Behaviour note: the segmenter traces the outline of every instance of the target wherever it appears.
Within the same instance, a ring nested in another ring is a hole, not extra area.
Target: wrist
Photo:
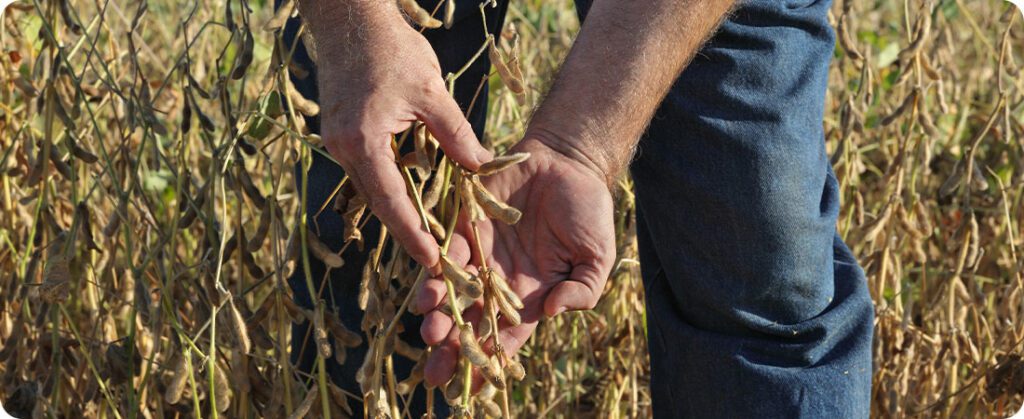
[[[576,163],[590,173],[604,182],[607,187],[611,188],[619,171],[606,156],[594,151],[597,147],[574,138],[546,128],[531,125],[527,130],[522,143],[522,148],[528,151],[533,148],[542,147]]]

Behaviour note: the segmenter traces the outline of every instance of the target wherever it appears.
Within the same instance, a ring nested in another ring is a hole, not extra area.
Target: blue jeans
[[[829,63],[834,49],[834,34],[826,19],[831,0],[742,0],[671,88],[641,141],[631,171],[635,183],[639,249],[647,302],[653,412],[659,417],[868,417],[871,391],[873,309],[862,270],[835,230],[839,207],[838,185],[825,151],[822,124]],[[451,30],[426,31],[445,71],[461,66],[483,40],[482,27],[472,0],[457,9],[474,11]],[[331,276],[334,301],[344,322],[357,331],[360,314],[354,302],[363,255],[351,251],[345,257],[347,264]],[[310,210],[312,214],[341,178],[341,170],[319,158],[310,172]],[[337,215],[324,213],[318,221],[328,244],[339,249],[341,228]],[[350,387],[361,356],[350,349],[348,364],[330,370],[335,380]],[[479,135],[486,109],[478,102],[470,119]],[[476,86],[469,82],[455,95],[465,107]],[[299,302],[310,304],[302,279],[292,280]],[[489,29],[500,28],[505,2],[490,15]],[[477,80],[488,67],[483,59],[462,79]],[[410,317],[405,339],[418,342],[416,320]],[[296,353],[301,365],[309,366],[313,353],[311,347]],[[582,18],[592,1],[576,0]],[[302,86],[310,96],[316,90],[309,78]],[[322,265],[314,268],[314,278],[322,277]],[[299,326],[297,336],[307,333]]]

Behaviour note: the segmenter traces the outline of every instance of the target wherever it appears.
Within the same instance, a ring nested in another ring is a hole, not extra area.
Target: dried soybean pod
[[[466,295],[459,295],[456,299],[456,304],[457,308],[460,313],[464,311],[471,305],[475,302],[475,299],[470,297]],[[447,299],[446,298],[444,304],[441,306],[440,311],[448,316],[452,316],[453,314],[452,308],[451,308]]]
[[[415,389],[416,385],[422,382],[426,361],[425,357],[417,358],[417,361],[409,375],[406,379],[398,383],[396,390],[400,395],[408,395]]]
[[[427,168],[421,165],[416,152],[410,152],[401,156],[398,160],[399,165],[403,167],[408,168],[420,170],[426,170]]]
[[[940,186],[937,193],[940,198],[946,198],[952,195],[959,187],[962,182],[965,169],[964,168],[964,160],[958,160],[952,169],[952,173]]]
[[[525,370],[522,364],[517,360],[511,358],[505,355],[505,364],[504,371],[507,376],[517,381],[522,381],[525,377]]]
[[[341,388],[337,386],[330,382],[328,385],[331,398],[334,403],[350,416],[353,415],[353,410],[349,405],[348,400],[344,392]]]
[[[281,298],[282,304],[288,313],[293,322],[298,322],[302,319],[306,317],[302,309],[293,302],[291,298]]]
[[[260,279],[264,278],[265,274],[263,270],[256,262],[252,252],[248,252],[243,249],[242,252],[242,260],[245,267],[247,271],[252,277],[256,279]],[[244,234],[243,237],[244,240]]]
[[[478,343],[471,324],[467,322],[459,326],[460,332],[459,336],[461,348],[461,355],[467,359],[474,365],[478,367],[484,367],[489,363],[488,358]]]
[[[242,49],[236,59],[236,63],[230,77],[234,80],[238,80],[243,77],[251,64],[253,60],[254,39],[252,34],[246,26],[243,36],[244,37]]]
[[[444,17],[443,24],[446,29],[451,29],[453,22],[455,9],[455,5],[454,0],[446,0],[445,3]]]
[[[92,164],[98,162],[98,156],[83,148],[76,144],[71,145],[71,154],[77,158],[88,164]]]
[[[926,54],[920,55],[923,70],[930,80],[935,81],[939,81],[942,77],[938,70],[932,65],[931,61]]]
[[[369,287],[376,274],[372,263],[368,263],[364,265],[361,278],[359,292],[357,299],[358,307],[365,312],[367,310],[370,291]],[[377,249],[372,249],[368,256],[368,260],[375,260]]]
[[[458,185],[460,189],[462,207],[467,213],[470,221],[481,221],[485,220],[484,215],[475,199],[471,182],[467,177],[462,177]]]
[[[398,338],[395,343],[395,353],[396,353],[411,360],[417,360],[423,357],[424,349],[414,347],[410,345],[402,339]]]
[[[488,49],[490,61],[497,71],[502,80],[509,89],[509,90],[518,95],[525,93],[525,88],[521,79],[516,77],[515,73],[510,69],[498,50],[496,46],[493,38],[490,38]]]
[[[236,142],[237,147],[246,155],[250,156],[254,156],[259,151],[254,145],[247,141],[245,137],[237,137]]]
[[[59,8],[61,16],[65,24],[74,34],[79,35],[82,33],[82,29],[80,25],[72,18],[70,10],[70,0],[63,0],[59,2]]]
[[[501,373],[502,369],[498,362],[497,357],[491,357],[485,365],[481,366],[480,370],[482,375],[495,387],[500,390],[504,390],[506,386]]]
[[[251,340],[250,340],[247,326],[242,315],[236,306],[234,299],[228,299],[228,311],[227,315],[229,320],[230,328],[238,350],[245,354],[249,354],[251,347]]]
[[[480,176],[487,176],[492,175],[524,161],[530,157],[530,153],[524,152],[508,154],[496,157],[492,161],[482,164],[481,167],[477,170],[476,174]]]
[[[518,45],[518,37],[512,44],[512,48],[509,54],[509,58],[506,64],[512,74],[513,78],[519,81],[524,85],[522,92],[514,92],[517,104],[521,106],[525,105],[526,101],[526,92],[524,78],[519,60]]]
[[[433,169],[433,160],[430,156],[427,144],[431,142],[427,138],[428,133],[424,124],[420,124],[415,128],[414,135],[414,150],[417,166],[421,167],[428,171]]]
[[[274,14],[273,17],[266,22],[263,28],[266,31],[274,31],[283,27],[292,14],[296,4],[295,0],[287,0],[280,6]]]
[[[325,320],[328,327],[331,331],[337,341],[346,347],[356,347],[362,344],[362,337],[358,334],[348,329],[336,316],[332,315],[329,316],[325,315]]]
[[[458,291],[473,299],[479,298],[482,294],[482,285],[478,278],[459,267],[444,254],[441,258],[443,275],[450,280]]]
[[[66,241],[66,237],[65,233],[60,233],[48,246],[46,264],[44,270],[43,282],[39,285],[39,293],[43,300],[50,303],[58,303],[68,300],[71,276],[69,266],[68,256],[64,249]]]
[[[918,112],[918,119],[920,123],[926,134],[931,137],[938,137],[941,135],[939,129],[935,125],[933,120],[929,112]]]
[[[269,315],[270,311],[274,307],[275,295],[272,293],[264,298],[263,301],[254,313],[246,320],[246,324],[250,326],[254,326],[260,323]]]
[[[339,268],[344,264],[344,260],[336,253],[320,240],[318,236],[311,230],[307,230],[307,241],[308,247],[311,253],[326,264],[328,267],[335,268]]]
[[[211,119],[206,115],[198,105],[195,100],[192,96],[190,89],[186,95],[186,100],[191,100],[192,106],[192,110],[196,115],[199,120],[201,129],[211,134],[215,129],[215,125]],[[144,84],[143,86],[148,86]]]
[[[443,159],[439,165],[437,173],[430,185],[423,194],[422,202],[424,210],[429,210],[435,207],[439,201],[442,188],[446,182],[446,180],[443,175],[447,167],[447,159]]]
[[[362,249],[362,235],[358,225],[361,218],[367,207],[367,202],[361,195],[357,195],[349,200],[347,210],[343,216],[345,226],[343,235],[345,241],[354,241],[360,244],[360,249]]]
[[[491,281],[492,286],[506,298],[512,306],[518,309],[523,309],[524,305],[518,296],[510,287],[506,280],[500,275],[492,269],[487,270],[488,279]]]
[[[206,193],[210,183],[208,182],[203,185],[192,200],[191,206],[186,203],[187,207],[184,213],[178,221],[177,225],[179,229],[184,229],[190,227],[198,215],[197,208],[200,208],[204,205],[207,193]]]
[[[919,88],[915,87],[911,93],[907,95],[898,107],[890,115],[886,116],[880,120],[879,125],[883,127],[887,126],[898,119],[901,115],[911,108],[916,101],[919,94]]]
[[[371,343],[364,357],[363,363],[361,365],[356,374],[356,380],[360,385],[362,391],[366,392],[365,383],[367,383],[367,379],[371,377],[372,372],[375,368],[374,358],[375,344]]]
[[[55,168],[66,180],[73,181],[74,179],[74,173],[71,167],[61,158],[60,154],[55,145],[51,145],[49,149],[49,160],[53,163]]]
[[[246,169],[241,165],[239,165],[236,178],[239,181],[246,196],[248,196],[255,206],[262,208],[265,206],[266,199],[262,194],[257,186],[253,182]]]
[[[307,391],[306,396],[296,409],[292,413],[288,415],[287,419],[301,419],[306,417],[313,405],[319,392],[316,388],[312,388]]]
[[[324,303],[322,300],[317,306],[314,313],[314,336],[319,354],[325,359],[330,358],[332,354],[331,346],[328,340],[329,335],[324,325],[324,320],[323,307]]]
[[[457,401],[460,397],[463,391],[464,381],[460,373],[456,373],[444,389],[444,394],[445,398],[450,404],[454,401]],[[462,371],[463,366],[466,361],[461,358],[456,367],[456,371]]]
[[[175,357],[173,365],[174,367],[172,372],[164,394],[164,399],[166,403],[173,405],[179,402],[183,393],[188,378],[187,363],[184,354],[180,354]]]
[[[334,340],[335,344],[335,348],[333,352],[334,359],[336,363],[340,365],[344,365],[347,359],[347,350],[345,346],[336,338]]]
[[[847,14],[844,13],[840,18],[839,23],[836,25],[837,37],[843,50],[845,51],[848,57],[855,61],[861,61],[864,59],[863,55],[859,52],[850,36],[846,23]]]
[[[231,404],[231,390],[227,376],[224,372],[225,367],[220,366],[216,366],[214,373],[215,405],[218,412],[225,412]]]
[[[290,79],[286,78],[285,81],[285,87],[287,96],[290,101],[292,106],[304,116],[313,117],[320,113],[320,107],[316,102],[306,98],[295,88]]]
[[[32,98],[38,97],[39,92],[29,79],[19,74],[18,76],[13,79],[14,85],[17,89],[21,91],[25,96]]]
[[[127,216],[127,205],[125,200],[120,200],[120,201],[116,209],[110,213],[108,220],[103,229],[103,234],[108,237],[112,237],[119,229],[122,220],[121,215]]]
[[[473,193],[476,201],[480,206],[488,217],[499,220],[509,225],[513,225],[518,222],[522,214],[519,210],[500,201],[495,197],[479,182],[478,178],[472,177]]]
[[[237,236],[238,233],[236,232],[226,241],[222,244],[223,248],[223,252],[222,260],[225,261],[229,260],[232,257],[233,253],[237,248],[238,243]],[[216,254],[212,257],[216,258]]]
[[[269,231],[274,204],[274,199],[272,195],[269,199],[265,200],[264,205],[261,211],[259,222],[256,231],[247,244],[245,249],[249,252],[254,252],[260,249]]]
[[[442,22],[432,17],[429,12],[420,7],[415,0],[398,0],[399,5],[415,24],[422,27],[430,29],[435,29],[442,26]]]
[[[980,251],[980,237],[979,225],[977,221],[977,217],[972,213],[968,215],[969,219],[970,235],[969,237],[968,250],[965,261],[966,267],[970,268],[975,266],[981,254]]]
[[[79,230],[81,239],[84,241],[87,249],[99,251],[100,249],[96,243],[92,230],[91,216],[87,206],[86,206],[85,201],[81,201],[76,206],[75,212],[81,223],[81,227]]]
[[[493,296],[498,309],[498,310],[507,321],[514,326],[521,324],[521,318],[516,308],[514,307],[503,293],[497,293]]]
[[[491,316],[494,312],[494,298],[489,296],[485,296],[484,301],[482,319],[479,324],[479,338],[486,341],[491,335],[493,330],[490,320]]]
[[[432,234],[436,240],[443,242],[447,234],[444,227],[432,212],[428,211],[425,211],[424,214],[427,220],[429,229]]]
[[[491,417],[498,418],[502,417],[502,412],[500,407],[495,401],[487,399],[489,400],[483,400],[480,402],[483,409],[487,416]]]

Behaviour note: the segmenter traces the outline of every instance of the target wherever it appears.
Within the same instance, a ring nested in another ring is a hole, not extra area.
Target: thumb
[[[603,290],[607,275],[602,275],[598,267],[588,264],[574,266],[569,278],[558,283],[549,293],[544,302],[544,312],[550,318],[569,310],[588,310],[594,308],[599,300]]]
[[[446,94],[434,95],[429,104],[424,105],[417,116],[426,124],[428,129],[438,141],[447,156],[463,166],[471,170],[477,170],[480,165],[493,159],[493,155],[480,144],[470,124],[464,116],[455,100]]]

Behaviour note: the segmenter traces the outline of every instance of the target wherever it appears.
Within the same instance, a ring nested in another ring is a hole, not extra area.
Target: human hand
[[[446,255],[458,264],[481,266],[476,245],[486,258],[486,265],[508,280],[514,292],[521,297],[524,307],[520,312],[521,324],[515,326],[504,320],[499,321],[499,340],[505,353],[512,356],[532,334],[542,314],[551,317],[568,310],[592,309],[597,303],[615,259],[615,248],[612,199],[603,175],[600,171],[567,153],[557,151],[542,140],[530,138],[516,145],[512,152],[531,152],[531,157],[526,161],[482,180],[484,184],[497,198],[522,211],[522,216],[516,225],[508,225],[495,220],[477,221],[479,242],[474,239],[468,220],[464,214]],[[414,309],[427,313],[420,332],[426,343],[439,346],[432,352],[425,369],[426,380],[433,385],[442,385],[453,375],[459,355],[458,328],[453,328],[453,320],[438,309],[446,297],[444,281],[440,278],[427,279],[417,296]],[[480,302],[466,310],[463,318],[476,323],[484,316]],[[492,351],[494,345],[484,345]]]
[[[366,198],[371,209],[414,260],[429,268],[437,267],[439,255],[437,242],[423,227],[417,212],[407,192],[403,178],[396,165],[391,143],[392,135],[405,131],[417,120],[423,121],[450,159],[472,171],[493,156],[479,144],[470,125],[446,89],[437,58],[426,39],[403,20],[399,14],[378,13],[360,23],[360,27],[332,35],[318,34],[317,46],[321,108],[321,134],[327,150],[342,166],[358,191]]]

